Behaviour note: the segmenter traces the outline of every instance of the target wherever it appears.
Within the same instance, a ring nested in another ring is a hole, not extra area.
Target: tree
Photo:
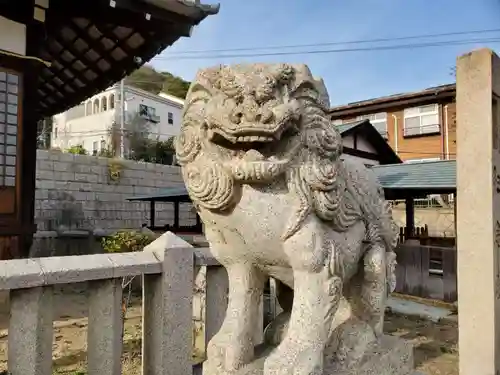
[[[164,92],[180,98],[185,99],[190,86],[190,82],[186,81],[179,77],[174,76],[167,72],[163,72],[164,80],[162,90]]]
[[[151,138],[150,123],[137,113],[129,116],[124,126],[124,148],[126,151],[126,158],[133,160],[147,162],[170,165],[173,163],[175,151],[174,144],[174,136],[165,141],[156,140]],[[110,157],[119,154],[118,150],[120,149],[121,133],[120,125],[117,123],[113,123],[109,130],[111,141],[111,147],[103,152],[102,156]]]
[[[37,126],[37,148],[42,149],[47,149],[50,147],[53,124],[53,117],[47,117],[38,121]]]
[[[146,65],[133,72],[130,76],[125,79],[125,84],[133,86],[155,94],[157,94],[161,91],[163,87],[164,77],[161,73],[157,72],[154,68],[148,65]]]
[[[171,95],[184,99],[190,86],[190,82],[186,81],[179,77],[175,76],[168,72],[158,72],[151,66],[145,65],[132,73],[130,76],[125,79],[125,84],[133,86],[155,94],[159,93],[162,91]]]
[[[150,127],[148,121],[137,113],[128,116],[124,124],[123,135],[124,151],[125,149],[128,158],[135,160],[141,160],[145,154],[150,142]],[[114,121],[108,130],[111,141],[110,147],[105,154],[120,155],[121,144],[122,140],[122,130],[120,124]]]
[[[105,148],[101,148],[99,151],[98,156],[102,157],[111,158],[115,157],[115,150],[109,145],[108,144]]]
[[[128,151],[128,158],[135,160],[149,161],[149,150],[151,146],[150,131],[150,126],[149,122],[137,113],[135,113],[129,117],[128,121],[125,128],[125,135],[126,147]]]
[[[160,164],[168,165],[172,165],[173,163],[175,153],[174,142],[174,137],[170,137],[167,141],[158,141],[154,142],[153,147],[150,152],[151,156],[151,162],[154,162]]]

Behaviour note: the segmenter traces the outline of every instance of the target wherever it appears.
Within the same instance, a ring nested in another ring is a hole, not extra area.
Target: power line
[[[297,51],[290,51],[266,53],[248,54],[217,55],[211,56],[202,56],[155,57],[156,60],[185,60],[208,59],[228,58],[249,57],[279,56],[307,54],[347,53],[348,52],[361,52],[405,49],[420,48],[426,48],[444,46],[449,46],[482,43],[500,43],[500,37],[494,38],[475,39],[433,42],[383,46],[339,49],[325,50]],[[165,83],[153,80],[134,80],[129,78],[128,84],[141,83],[162,84]]]
[[[337,49],[317,50],[292,51],[272,52],[266,53],[244,54],[207,55],[189,56],[157,57],[156,60],[170,60],[172,61],[181,60],[216,59],[227,58],[263,57],[278,56],[301,55],[324,54],[339,53],[377,51],[397,50],[406,49],[422,48],[450,46],[481,43],[496,43],[500,42],[500,37],[494,38],[461,40],[434,42],[420,43],[381,46]]]
[[[172,54],[208,53],[221,52],[248,51],[275,49],[301,48],[306,47],[319,47],[349,44],[356,44],[373,43],[395,41],[408,40],[426,38],[435,38],[448,36],[452,36],[474,34],[483,34],[487,33],[500,32],[500,29],[487,29],[483,30],[477,30],[454,32],[431,34],[425,34],[409,36],[384,38],[343,41],[304,44],[288,45],[281,45],[258,47],[231,48],[225,49],[199,50],[172,52]]]

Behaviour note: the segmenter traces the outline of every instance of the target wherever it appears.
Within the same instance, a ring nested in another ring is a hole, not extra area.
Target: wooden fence
[[[412,245],[399,245],[397,251],[397,255],[398,265],[396,269],[397,281],[396,292],[420,297],[437,299],[448,302],[453,302],[457,300],[457,255],[456,248]]]
[[[414,239],[427,238],[429,233],[428,226],[426,225],[422,227],[417,227],[413,228],[413,232],[410,233],[410,231],[408,227],[400,227],[399,239],[400,243],[402,243],[407,240],[410,239]]]

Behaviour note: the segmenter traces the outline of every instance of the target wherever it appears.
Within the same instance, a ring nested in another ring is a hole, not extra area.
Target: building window
[[[56,126],[54,129],[54,139],[57,139],[58,135],[58,129]]]
[[[408,108],[404,110],[404,136],[414,136],[439,133],[440,132],[439,109],[438,104],[430,104],[432,105],[419,106],[421,107]]]
[[[153,107],[148,106],[140,103],[139,108],[139,115],[144,118],[151,122],[158,123],[159,121],[159,116],[156,115],[156,109]]]
[[[173,117],[173,113],[169,112],[168,113],[168,124],[173,125],[174,122]]]
[[[93,105],[93,113],[95,114],[99,112],[99,100],[97,99],[95,99]]]
[[[379,133],[386,139],[387,139],[387,113],[383,112],[378,113],[370,114],[359,116],[358,115],[357,120],[369,120],[370,122]]]
[[[88,103],[87,101],[86,107],[86,111],[85,115],[87,116],[92,115],[92,103],[90,100]]]
[[[333,125],[338,126],[338,125],[342,125],[343,124],[343,120],[341,119],[336,119],[332,121]]]
[[[96,156],[98,152],[98,143],[99,142],[95,141],[93,143],[92,151],[92,155]]]
[[[107,111],[107,99],[106,97],[102,97],[101,100],[101,111]]]
[[[105,140],[101,140],[100,145],[100,150],[103,151],[106,149],[106,144]]]
[[[18,123],[18,106],[20,102],[19,94],[20,80],[17,74],[0,71],[0,186],[14,187],[16,184],[16,167]]]
[[[150,108],[147,106],[143,104],[139,104],[139,115],[143,117],[148,117],[150,113]]]
[[[109,107],[110,109],[114,109],[115,107],[115,95],[113,94],[111,94],[109,98]]]

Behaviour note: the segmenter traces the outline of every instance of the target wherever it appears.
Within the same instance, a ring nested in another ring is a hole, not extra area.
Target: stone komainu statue
[[[221,329],[210,342],[204,370],[205,375],[233,374],[262,368],[265,374],[305,374],[348,373],[355,367],[358,374],[370,351],[382,341],[384,311],[388,292],[394,289],[395,246],[397,242],[397,228],[392,219],[392,213],[375,176],[363,164],[341,160],[342,147],[340,135],[327,116],[328,97],[323,85],[314,79],[306,65],[249,64],[217,67],[200,70],[188,93],[181,132],[176,142],[176,154],[188,192],[205,226],[205,233],[214,255],[227,270],[230,284],[228,310]],[[272,351],[255,360],[253,339],[260,297],[267,275],[280,281],[280,303],[285,311],[267,328],[266,341]],[[407,374],[397,365],[397,370],[383,374]]]

